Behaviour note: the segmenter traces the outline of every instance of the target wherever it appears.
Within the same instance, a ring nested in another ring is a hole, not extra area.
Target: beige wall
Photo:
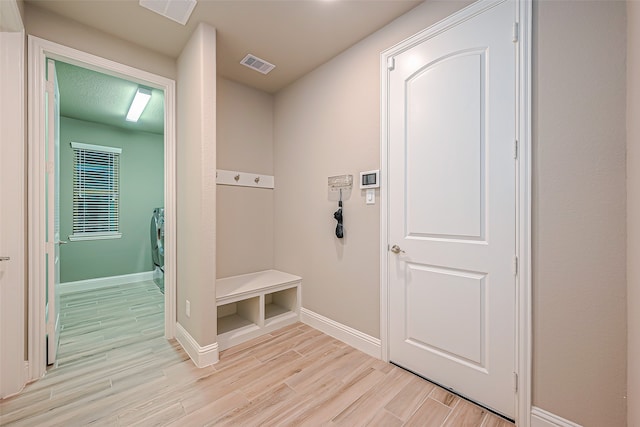
[[[21,28],[21,19],[18,13],[8,15],[5,5],[0,5],[0,72],[0,192],[2,198],[0,205],[0,255],[10,257],[9,262],[2,262],[0,266],[0,399],[19,392],[27,379],[22,376],[26,351],[26,335],[23,330],[16,328],[26,316],[26,187],[27,181],[23,165],[26,160],[26,144],[20,143],[24,138],[24,128],[26,116],[22,114],[25,103],[23,81],[24,34]],[[11,25],[7,25],[7,18],[11,21]]]
[[[25,11],[24,10],[24,0],[16,0],[16,3],[18,7],[22,21],[24,22]]]
[[[380,223],[380,204],[365,205],[364,195],[357,186],[343,206],[345,235],[343,240],[335,238],[333,213],[337,208],[337,202],[328,198],[327,177],[341,174],[353,174],[357,181],[359,172],[380,168],[379,98],[380,74],[379,68],[380,52],[463,7],[465,2],[429,2],[421,5],[278,93],[275,102],[275,268],[303,276],[302,301],[305,308],[375,337],[379,337],[380,315],[380,265],[379,261]]]
[[[533,294],[534,326],[533,405],[585,426],[625,426],[626,357],[625,148],[625,3],[613,1],[538,1],[534,3],[533,120]]]
[[[175,79],[176,75],[175,59],[149,50],[69,19],[32,5],[31,3],[24,4],[26,18],[25,25],[27,34],[35,36],[102,57],[108,59],[169,78]]]
[[[627,5],[627,147],[627,268],[628,292],[627,296],[628,328],[628,367],[627,380],[628,426],[640,426],[640,368],[640,213],[640,2],[630,0]]]
[[[0,32],[18,32],[22,31],[24,27],[23,22],[23,4],[14,0],[6,0],[0,2]]]
[[[215,288],[216,270],[215,264],[216,250],[216,195],[215,176],[216,152],[216,30],[205,24],[199,24],[178,58],[177,113],[177,301],[178,321],[202,348],[217,341]],[[185,309],[187,299],[191,305],[191,315],[187,318]]]
[[[217,193],[217,277],[225,277],[259,271],[273,268],[274,220],[274,199],[273,190],[266,189],[218,185]],[[227,170],[273,175],[273,95],[224,79],[218,79],[217,96],[217,168]]]
[[[625,309],[625,31],[624,2],[536,2],[534,17],[534,116],[533,271],[534,303],[534,405],[585,426],[625,425],[626,314]],[[457,2],[427,2],[317,69],[276,95],[275,110],[275,175],[278,184],[275,193],[275,266],[303,277],[303,307],[373,336],[379,336],[379,251],[380,205],[366,206],[358,189],[344,205],[346,237],[342,242],[333,237],[335,203],[327,199],[326,176],[379,168],[379,52],[463,6]]]

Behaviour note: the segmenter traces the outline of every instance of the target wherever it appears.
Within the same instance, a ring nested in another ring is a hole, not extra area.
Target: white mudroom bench
[[[298,321],[300,316],[301,286],[302,278],[291,274],[276,270],[267,270],[258,272],[216,279],[217,329],[219,350],[223,350]]]

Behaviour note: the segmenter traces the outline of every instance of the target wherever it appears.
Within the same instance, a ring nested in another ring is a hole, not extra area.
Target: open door
[[[47,63],[46,108],[46,158],[47,172],[46,176],[47,196],[47,279],[46,306],[47,336],[47,364],[52,365],[56,360],[56,355],[59,342],[60,323],[59,318],[60,299],[59,294],[60,272],[60,243],[67,243],[60,240],[59,204],[59,92],[56,74],[55,61],[48,58]]]

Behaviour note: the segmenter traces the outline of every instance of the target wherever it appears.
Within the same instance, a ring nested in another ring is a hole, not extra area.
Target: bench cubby
[[[223,350],[298,321],[299,317],[301,293],[301,277],[276,270],[266,270],[259,272],[223,278],[216,280],[216,299],[218,323],[217,329],[219,350]]]

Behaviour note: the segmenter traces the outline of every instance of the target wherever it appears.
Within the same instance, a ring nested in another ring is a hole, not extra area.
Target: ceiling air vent
[[[263,74],[267,74],[276,67],[272,64],[251,54],[249,54],[244,57],[240,63],[259,72]]]
[[[139,5],[183,25],[186,25],[196,4],[196,0],[139,0]]]

